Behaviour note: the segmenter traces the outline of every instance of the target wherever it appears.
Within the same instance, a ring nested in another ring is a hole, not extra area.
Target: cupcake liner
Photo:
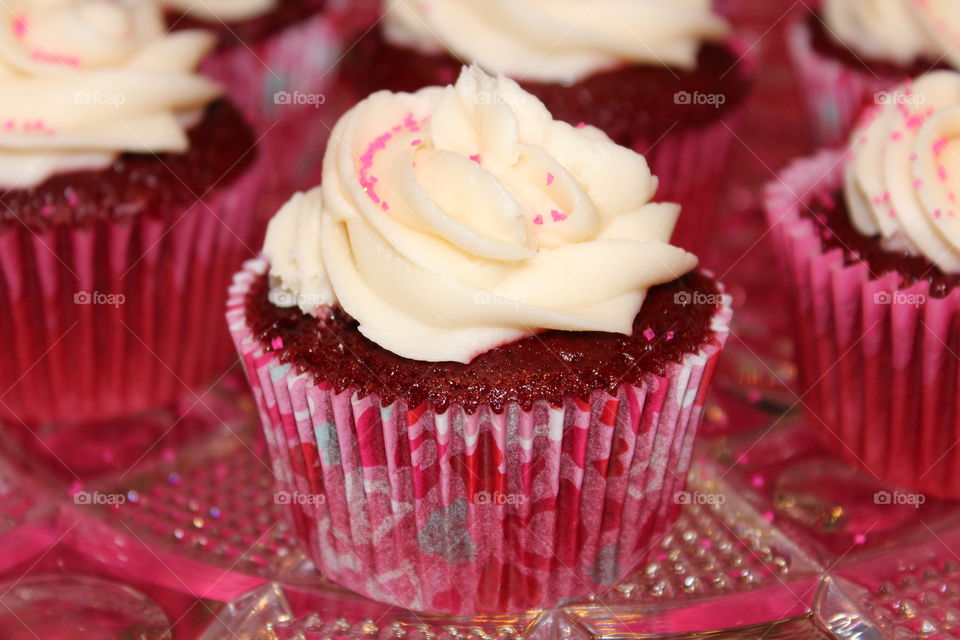
[[[716,121],[700,127],[671,132],[659,139],[638,138],[631,145],[634,151],[644,156],[660,183],[656,196],[658,201],[679,203],[683,208],[670,243],[697,254],[701,253],[712,233],[712,228],[724,189],[724,179],[736,130],[742,115],[742,106]]]
[[[468,415],[457,404],[440,414],[427,402],[415,407],[400,399],[384,407],[375,396],[362,397],[349,387],[341,392],[284,362],[251,334],[244,312],[249,285],[267,269],[265,261],[255,259],[236,275],[229,294],[227,321],[254,391],[279,486],[278,500],[288,503],[287,517],[315,563],[331,580],[369,597],[411,609],[464,613],[505,612],[545,606],[609,587],[641,562],[676,516],[679,503],[674,494],[683,489],[706,392],[728,330],[731,311],[726,305],[713,317],[711,340],[660,376],[650,374],[639,387],[623,383],[614,395],[597,391],[587,400],[569,398],[559,407],[540,400],[527,412],[514,403],[499,415],[486,406]]]
[[[829,197],[842,184],[842,152],[827,151],[792,164],[766,192],[766,208],[769,223],[792,287],[796,336],[796,351],[805,404],[813,427],[828,444],[853,465],[875,474],[886,482],[936,497],[960,499],[960,409],[957,324],[960,320],[960,288],[943,298],[932,297],[926,280],[904,287],[904,279],[895,272],[872,278],[865,262],[846,263],[840,248],[825,250],[816,224],[802,213],[802,207],[815,199]]]
[[[906,80],[906,76],[877,75],[868,71],[852,69],[840,61],[824,56],[813,46],[811,28],[805,20],[791,24],[788,28],[787,38],[789,53],[800,80],[803,96],[817,142],[825,146],[837,146],[845,143],[865,106],[877,101],[877,94],[901,83]]]
[[[223,374],[232,359],[230,340],[222,325],[222,286],[229,282],[238,260],[251,256],[263,227],[252,218],[250,204],[258,195],[263,174],[262,164],[258,161],[230,184],[221,186],[185,210],[140,214],[121,220],[100,220],[74,225],[52,225],[47,231],[35,232],[15,222],[0,232],[0,307],[8,311],[0,315],[0,339],[7,345],[0,357],[0,415],[30,424],[75,423],[108,419],[162,406]]]
[[[271,159],[272,169],[267,178],[259,206],[261,217],[270,218],[295,191],[307,189],[319,183],[325,146],[331,129],[346,107],[330,89],[337,53],[337,41],[332,25],[322,12],[317,14],[276,34],[253,43],[241,43],[217,49],[203,61],[200,71],[223,84],[230,97],[240,108],[257,133],[259,146],[264,156]]]

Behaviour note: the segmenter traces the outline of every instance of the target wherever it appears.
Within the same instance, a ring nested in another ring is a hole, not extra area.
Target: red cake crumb
[[[294,363],[301,372],[313,372],[318,380],[332,382],[337,391],[354,387],[364,395],[375,394],[386,404],[404,396],[415,406],[430,399],[439,411],[457,403],[470,413],[484,403],[500,413],[508,403],[516,402],[526,410],[539,398],[559,405],[568,396],[587,398],[596,390],[614,391],[622,383],[638,384],[647,373],[662,374],[669,363],[679,362],[685,354],[695,352],[709,338],[711,318],[718,305],[718,290],[714,282],[702,273],[695,272],[652,289],[635,321],[632,337],[614,333],[549,331],[487,351],[468,364],[447,362],[431,363],[402,358],[368,340],[359,332],[357,322],[338,308],[328,319],[319,320],[294,308],[281,309],[268,301],[268,277],[262,276],[252,286],[246,304],[246,317],[258,341],[279,352],[282,361]]]
[[[227,23],[219,21],[209,22],[171,11],[167,11],[167,21],[171,29],[176,30],[197,28],[215,31],[218,35],[220,47],[224,48],[244,43],[248,46],[282,31],[288,27],[307,19],[324,8],[327,0],[280,0],[275,9],[263,15],[242,21]]]
[[[77,171],[55,175],[36,187],[0,192],[0,232],[8,225],[24,224],[41,232],[51,225],[70,224],[80,225],[99,219],[118,219],[140,215],[173,215],[194,203],[211,189],[228,187],[235,177],[243,173],[256,158],[255,137],[237,109],[228,101],[221,99],[210,104],[203,119],[188,132],[190,147],[186,153],[121,154],[111,166],[101,170]]]
[[[630,146],[637,137],[658,137],[669,130],[683,130],[715,122],[737,106],[747,95],[750,83],[744,65],[733,51],[724,45],[708,44],[701,47],[695,71],[649,65],[628,65],[596,73],[572,85],[521,82],[523,88],[540,98],[555,117],[574,125],[584,122],[601,128],[619,144]],[[341,64],[340,78],[346,89],[354,91],[359,99],[379,90],[412,92],[427,86],[452,84],[457,78],[464,63],[448,54],[430,55],[392,45],[383,38],[380,30],[375,29],[360,39]],[[723,104],[684,104],[674,99],[681,92],[704,95],[724,95]]]
[[[817,198],[804,209],[804,215],[816,222],[821,229],[822,240],[826,248],[839,248],[843,251],[846,264],[865,262],[874,278],[890,272],[897,272],[904,277],[904,287],[922,280],[931,282],[930,294],[935,297],[946,297],[960,282],[960,274],[946,274],[924,257],[901,252],[888,251],[881,246],[878,236],[865,236],[855,229],[850,220],[848,208],[841,189],[828,196]]]

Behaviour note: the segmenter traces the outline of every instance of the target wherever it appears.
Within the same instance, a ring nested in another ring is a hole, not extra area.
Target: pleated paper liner
[[[337,34],[326,14],[318,11],[315,15],[255,43],[240,43],[214,51],[201,65],[203,73],[221,82],[257,132],[258,142],[265,156],[271,158],[273,169],[268,176],[258,207],[261,216],[268,220],[296,191],[308,189],[320,183],[322,163],[327,139],[337,119],[349,107],[329,87],[333,77],[338,45]]]
[[[842,62],[822,55],[813,44],[813,35],[807,21],[803,20],[789,26],[787,32],[788,50],[801,84],[801,88],[812,127],[818,142],[825,146],[835,146],[845,143],[864,107],[877,101],[879,94],[907,80],[906,76],[877,75],[869,71],[852,68]]]
[[[278,482],[278,500],[285,501],[293,528],[318,567],[334,581],[369,597],[408,608],[456,613],[504,612],[548,605],[609,587],[641,561],[676,516],[695,437],[708,386],[728,330],[731,309],[724,305],[713,318],[711,340],[660,376],[649,375],[641,386],[622,385],[615,394],[596,391],[587,401],[570,398],[559,407],[540,400],[527,412],[512,404],[501,415],[484,406],[470,416],[457,405],[437,414],[429,402],[413,407],[402,399],[384,407],[375,396],[361,397],[351,388],[340,392],[283,362],[252,336],[244,314],[249,285],[267,268],[263,261],[250,261],[235,279],[228,304],[228,323],[254,389]]]
[[[33,231],[13,220],[0,233],[0,308],[0,337],[6,346],[0,356],[0,386],[5,390],[0,407],[0,419],[9,429],[24,429],[29,436],[51,441],[41,448],[45,453],[55,439],[65,448],[54,456],[67,458],[80,443],[71,440],[84,437],[84,425],[126,417],[161,407],[212,382],[226,371],[234,357],[229,337],[222,325],[223,286],[229,282],[238,260],[251,256],[251,247],[258,246],[263,226],[254,219],[251,206],[260,192],[266,164],[258,160],[229,184],[222,184],[189,208],[139,214],[120,220],[101,219],[74,225],[56,224],[43,231]]]
[[[807,203],[834,192],[842,183],[843,162],[841,152],[825,151],[792,164],[766,192],[766,208],[772,234],[786,269],[794,309],[797,359],[811,421],[826,443],[853,465],[873,473],[886,482],[939,498],[960,499],[960,421],[958,359],[960,348],[960,290],[955,289],[942,299],[931,296],[926,280],[905,287],[903,278],[895,272],[872,278],[865,262],[846,263],[841,249],[824,249],[816,222],[801,214]]]

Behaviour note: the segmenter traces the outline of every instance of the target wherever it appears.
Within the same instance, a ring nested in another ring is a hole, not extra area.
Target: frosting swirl
[[[214,42],[213,36],[197,30],[167,34],[158,5],[142,0],[6,0],[0,10],[3,22],[0,26],[0,185],[11,189],[35,186],[56,172],[108,166],[120,152],[182,152],[187,149],[186,116],[195,113],[220,92],[217,84],[192,72]]]
[[[447,51],[465,62],[478,64],[489,73],[507,75],[515,79],[548,82],[574,82],[595,72],[627,62],[691,68],[695,66],[699,47],[704,40],[722,40],[728,33],[728,24],[711,11],[711,0],[606,0],[602,2],[585,2],[581,0],[390,0],[384,3],[384,34],[392,43],[429,52]]]
[[[833,37],[865,57],[907,65],[919,59],[939,60],[945,59],[955,68],[960,68],[960,51],[956,46],[960,33],[960,15],[953,0],[825,0],[822,11],[825,22]]]
[[[869,236],[878,235],[885,249],[924,256],[946,273],[960,272],[960,118],[960,72],[936,71],[925,75],[892,91],[878,94],[880,104],[869,109],[851,137],[850,158],[844,173],[845,195],[852,223],[859,232]]]
[[[696,257],[668,243],[680,210],[679,205],[650,203],[658,184],[642,156],[615,144],[595,127],[575,127],[553,120],[543,104],[510,79],[489,77],[475,67],[465,70],[454,87],[424,89],[414,94],[376,93],[346,114],[335,127],[325,156],[323,191],[296,196],[271,222],[264,251],[271,265],[271,297],[277,304],[298,305],[307,313],[321,314],[325,305],[337,304],[358,321],[360,331],[377,344],[401,356],[419,360],[467,362],[487,350],[545,329],[629,333],[649,287],[674,279],[697,266]]]
[[[165,5],[179,13],[210,22],[236,22],[258,17],[272,11],[277,5],[278,0],[161,0]]]

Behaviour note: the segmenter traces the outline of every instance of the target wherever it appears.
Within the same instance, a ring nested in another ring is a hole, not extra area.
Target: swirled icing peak
[[[825,0],[822,11],[828,29],[834,38],[864,57],[907,65],[921,58],[938,62],[945,59],[955,68],[960,68],[960,49],[956,46],[960,35],[960,15],[955,0]]]
[[[182,14],[211,22],[235,22],[255,18],[265,14],[276,8],[278,0],[162,0],[165,5]]]
[[[949,71],[935,71],[890,91],[878,94],[878,104],[867,112],[852,136],[849,161],[845,168],[845,195],[853,226],[867,236],[879,235],[884,248],[924,256],[946,273],[960,273],[960,123],[960,73]]]
[[[322,189],[297,196],[271,220],[264,251],[271,263],[271,299],[319,315],[336,303],[359,322],[359,330],[377,344],[399,355],[417,360],[467,362],[482,352],[546,329],[629,333],[649,287],[674,279],[697,266],[696,257],[668,243],[680,210],[678,205],[651,203],[658,184],[642,156],[617,145],[596,128],[556,122],[542,104],[511,79],[491,77],[475,67],[464,70],[455,86],[425,89],[413,94],[378,92],[347,113],[335,127],[326,153]]]
[[[184,152],[188,147],[184,114],[194,114],[219,93],[218,85],[192,71],[214,43],[213,36],[196,30],[167,34],[159,6],[148,0],[5,0],[0,9],[0,187],[21,188],[35,186],[56,172],[106,167],[121,152]]]
[[[391,42],[429,52],[448,51],[465,62],[478,64],[488,72],[522,80],[549,82],[574,82],[592,73],[626,63],[637,63],[690,68],[695,66],[699,48],[703,42],[723,39],[728,33],[727,23],[711,11],[711,0],[385,0],[384,33]]]

